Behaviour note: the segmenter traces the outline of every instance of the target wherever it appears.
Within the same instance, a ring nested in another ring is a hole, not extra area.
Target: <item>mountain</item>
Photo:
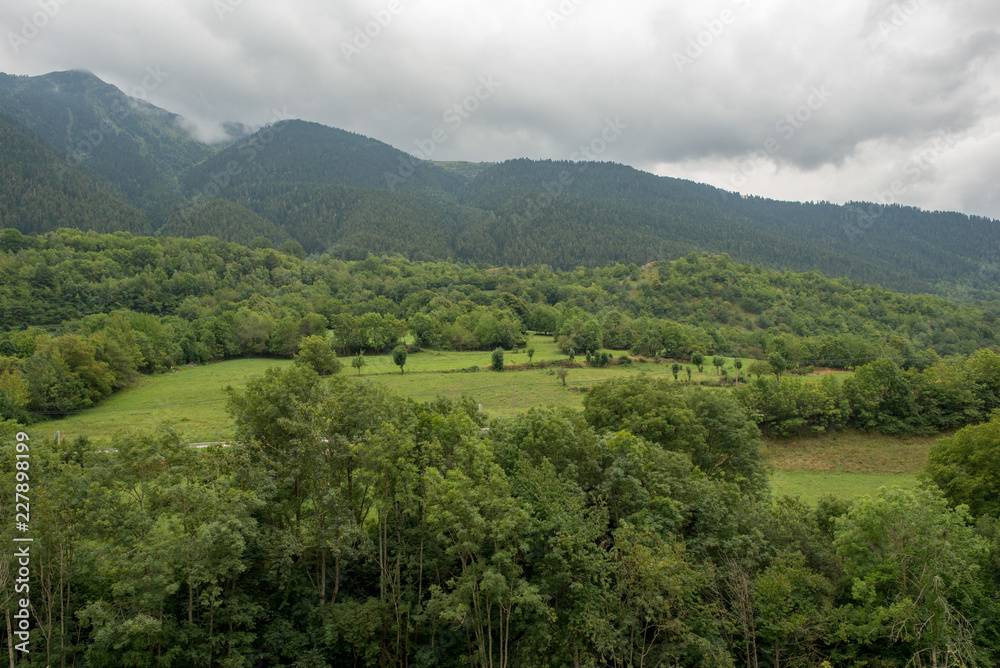
[[[949,285],[981,283],[981,268],[1000,258],[1000,222],[954,213],[926,212],[910,207],[852,203],[843,206],[826,203],[809,204],[748,197],[693,182],[657,176],[618,164],[512,160],[484,170],[462,188],[458,198],[466,205],[493,212],[501,221],[512,221],[524,231],[520,234],[500,233],[527,252],[543,238],[559,237],[559,230],[584,220],[595,233],[614,235],[623,228],[636,234],[627,254],[636,262],[660,248],[674,256],[686,248],[731,254],[734,258],[780,269],[814,270],[912,292],[936,292]],[[505,253],[507,261],[517,261],[518,254]]]
[[[178,188],[178,178],[192,167],[214,153],[215,149],[195,139],[185,127],[181,117],[125,93],[88,72],[68,71],[33,77],[0,74],[0,110],[32,131],[69,166],[81,169],[103,186],[143,211],[156,227],[184,202]],[[142,90],[144,95],[166,75],[151,67]]]
[[[68,227],[105,232],[125,231],[138,235],[149,235],[153,230],[143,213],[100,187],[84,173],[66,168],[60,157],[50,150],[29,130],[0,113],[0,228],[14,228],[26,233],[43,233],[62,227]]]
[[[140,210],[143,216],[118,212],[109,220],[40,205],[7,197],[5,219],[25,231],[69,225],[102,230],[148,230],[157,235],[212,236],[246,243],[263,236],[276,246],[294,239],[309,253],[329,252],[344,259],[396,252],[420,260],[454,259],[492,265],[548,265],[558,268],[651,262],[699,252],[727,253],[735,259],[781,270],[817,271],[911,293],[931,292],[967,301],[1000,300],[996,285],[1000,263],[1000,222],[986,218],[858,202],[845,204],[784,202],[734,193],[680,179],[660,177],[621,164],[514,159],[502,163],[424,162],[376,139],[306,121],[285,120],[255,131],[239,123],[224,124],[232,140],[211,146],[192,137],[183,118],[135,98],[85,72],[58,72],[39,77],[0,76],[0,112],[19,124],[21,134],[42,141],[80,181],[81,197],[91,203],[93,188],[109,192]],[[36,185],[63,203],[67,201],[35,157],[26,155],[20,190]],[[6,170],[15,169],[18,151],[10,150]]]
[[[183,180],[184,193],[193,198],[216,186],[225,192],[238,190],[242,186],[279,183],[307,183],[410,192],[423,191],[455,192],[462,184],[464,179],[435,165],[421,161],[382,142],[353,133],[305,121],[291,120],[275,123],[227,147],[187,172]]]

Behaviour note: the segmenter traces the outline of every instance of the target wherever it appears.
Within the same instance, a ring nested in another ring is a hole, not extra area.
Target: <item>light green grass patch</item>
[[[874,494],[882,486],[890,487],[895,486],[910,489],[917,487],[917,476],[912,474],[858,473],[802,471],[785,471],[775,470],[771,477],[772,492],[775,497],[786,496],[798,497],[805,503],[813,505],[824,495],[833,495],[848,499]]]
[[[273,366],[285,367],[291,363],[287,360],[269,359],[245,359],[217,363],[198,367],[185,367],[163,374],[145,377],[136,385],[109,398],[96,407],[66,418],[37,425],[34,431],[49,437],[58,430],[69,440],[84,435],[96,441],[105,441],[122,428],[154,429],[163,422],[172,422],[184,437],[193,442],[204,442],[225,440],[232,437],[233,423],[226,411],[225,386],[243,387],[250,378],[263,374],[266,369]]]

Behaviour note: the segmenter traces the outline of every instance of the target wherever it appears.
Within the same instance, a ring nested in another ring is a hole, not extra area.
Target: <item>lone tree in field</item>
[[[725,358],[719,355],[713,356],[713,365],[717,368],[717,373],[721,374],[721,370],[725,363]]]
[[[686,366],[685,369],[687,376],[688,382],[691,382],[692,376],[692,370],[690,366]]]
[[[565,367],[560,367],[555,370],[556,377],[562,381],[563,386],[566,386],[566,379],[568,371]]]
[[[672,364],[671,368],[674,379],[676,381],[678,380],[678,376],[681,369],[681,365],[676,362]]]
[[[700,352],[694,352],[691,357],[691,363],[698,367],[699,372],[702,372],[705,359],[704,355]]]
[[[535,348],[533,347],[528,347],[526,351],[527,354],[529,358],[529,365],[532,364],[533,356],[535,353]]]
[[[362,369],[367,363],[362,353],[358,353],[356,357],[355,356],[351,362],[351,366],[356,369],[357,369],[359,377],[361,376]]]
[[[401,368],[401,374],[404,373],[404,367],[406,363],[408,354],[404,345],[398,345],[393,349],[392,355],[393,363]]]
[[[503,349],[498,347],[492,353],[491,359],[492,369],[501,373],[504,369],[504,353]]]

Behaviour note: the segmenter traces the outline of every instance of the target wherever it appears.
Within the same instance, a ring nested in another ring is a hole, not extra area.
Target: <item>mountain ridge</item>
[[[784,270],[817,271],[907,292],[931,292],[968,301],[999,298],[994,280],[1000,260],[1000,221],[952,212],[929,212],[897,205],[781,201],[737,193],[682,179],[656,175],[618,163],[512,159],[497,163],[425,162],[378,139],[308,121],[287,118],[254,131],[241,124],[229,123],[234,140],[209,146],[192,135],[182,117],[128,95],[90,73],[69,70],[36,77],[0,76],[0,111],[29,130],[48,150],[65,154],[64,166],[141,211],[152,234],[210,235],[241,241],[261,237],[276,245],[294,240],[308,252],[354,257],[368,253],[399,253],[415,259],[452,259],[492,265],[550,265],[560,268],[669,259],[693,252],[728,253],[736,260]]]

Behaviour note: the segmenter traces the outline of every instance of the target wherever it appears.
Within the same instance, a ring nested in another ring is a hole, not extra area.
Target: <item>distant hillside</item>
[[[463,182],[462,178],[429,163],[421,162],[385,143],[353,133],[303,121],[281,121],[231,145],[188,172],[183,180],[184,194],[194,197],[219,187],[224,197],[231,197],[241,186],[280,183],[301,183],[347,186],[374,189],[389,189],[407,192],[432,190],[444,192],[454,192]]]
[[[130,96],[86,71],[68,71],[33,77],[23,77],[0,74],[0,110],[29,128],[69,166],[81,169],[97,179],[99,183],[141,209],[158,225],[164,221],[169,212],[183,204],[177,183],[180,175],[216,150],[196,140],[184,129],[181,117]],[[158,82],[153,76],[149,81],[151,85]]]
[[[969,302],[999,301],[1000,221],[897,206],[783,202],[747,196],[680,179],[659,177],[621,164],[560,162],[517,159],[501,163],[425,162],[380,141],[346,131],[294,119],[254,131],[238,123],[225,124],[234,141],[210,147],[189,136],[181,117],[133,98],[86,72],[60,72],[38,77],[0,76],[0,112],[13,117],[58,155],[54,159],[91,185],[109,190],[141,210],[149,224],[132,213],[103,216],[58,213],[70,209],[63,191],[61,208],[8,196],[4,224],[31,231],[69,225],[98,230],[141,229],[161,234],[208,235],[246,243],[262,236],[277,245],[295,239],[310,253],[328,252],[343,259],[398,252],[414,260],[454,259],[493,265],[548,265],[559,269],[672,259],[694,252],[728,253],[734,259],[780,270],[817,271],[911,293],[936,293]],[[15,192],[37,192],[55,188],[36,159],[27,155]],[[7,159],[9,173],[20,160],[12,146]]]
[[[62,227],[69,227],[104,232],[127,231],[140,236],[153,233],[148,221],[140,211],[100,188],[84,174],[66,168],[58,156],[47,148],[23,126],[0,113],[0,228],[14,228],[26,233],[43,233]]]
[[[493,166],[497,163],[485,162],[447,161],[432,161],[431,163],[441,168],[458,175],[464,179],[468,180],[473,178],[488,168]]]
[[[274,224],[242,206],[222,199],[208,201],[204,206],[195,206],[187,207],[170,215],[166,223],[156,231],[158,236],[191,238],[201,236],[214,236],[224,241],[246,245],[260,237],[266,238],[275,246],[292,239],[287,232]]]
[[[628,255],[637,262],[656,247],[676,253],[684,248],[730,253],[733,257],[779,269],[814,270],[912,292],[934,292],[944,283],[964,283],[983,289],[991,286],[975,285],[980,266],[1000,256],[1000,222],[957,214],[930,213],[907,207],[860,204],[845,205],[792,203],[739,195],[693,182],[652,175],[624,165],[512,160],[483,171],[459,191],[462,203],[494,212],[498,218],[524,230],[520,235],[504,234],[530,254],[533,244],[517,236],[551,237],[573,223],[567,217],[588,222],[588,228],[600,234],[612,234],[623,227],[637,232]],[[622,246],[606,251],[621,254]],[[564,173],[569,185],[559,184]],[[553,200],[548,192],[559,192]]]

